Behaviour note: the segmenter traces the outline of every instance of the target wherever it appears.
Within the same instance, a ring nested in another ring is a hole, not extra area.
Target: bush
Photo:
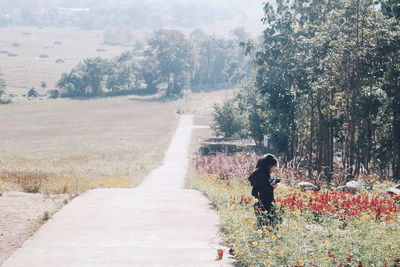
[[[12,102],[10,98],[6,96],[6,84],[4,80],[2,79],[0,79],[0,104],[8,104]]]
[[[216,178],[224,180],[231,179],[237,179],[242,180],[249,176],[254,169],[257,161],[258,160],[258,156],[254,154],[241,153],[237,153],[233,155],[228,155],[220,153],[215,156],[201,156],[194,159],[194,163],[198,173],[201,174],[210,174],[215,175]]]
[[[237,137],[246,137],[246,128],[245,118],[242,113],[234,99],[226,99],[222,105],[215,105],[214,108],[213,121],[211,125],[211,129],[215,132],[216,135],[226,137],[224,138]]]
[[[60,94],[59,90],[55,89],[51,90],[49,90],[48,95],[49,93],[49,98],[54,99],[58,98],[60,95]]]
[[[30,98],[35,98],[39,96],[39,94],[35,88],[31,88],[27,93],[27,97]]]

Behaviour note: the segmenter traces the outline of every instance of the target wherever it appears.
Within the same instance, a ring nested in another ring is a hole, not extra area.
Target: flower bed
[[[374,193],[352,194],[333,192],[303,192],[282,185],[276,189],[276,196],[279,212],[283,219],[282,223],[276,229],[258,228],[252,205],[255,201],[250,195],[250,188],[247,183],[234,180],[227,181],[219,179],[214,175],[201,175],[200,179],[192,179],[192,186],[205,193],[218,210],[221,220],[221,229],[227,240],[226,245],[233,248],[235,257],[245,266],[400,266],[400,220],[399,216],[400,204],[398,197],[387,196]]]

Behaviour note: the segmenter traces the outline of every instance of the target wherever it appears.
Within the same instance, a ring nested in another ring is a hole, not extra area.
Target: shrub
[[[194,159],[194,163],[197,170],[199,174],[210,174],[214,175],[218,179],[226,180],[229,179],[237,179],[241,180],[249,176],[254,169],[258,158],[258,156],[254,154],[241,153],[237,153],[233,155],[227,155],[219,152],[216,156],[201,156]]]
[[[6,94],[6,84],[4,80],[2,79],[0,79],[0,104],[8,104],[12,102],[11,98],[7,97]]]
[[[66,62],[62,59],[57,59],[56,62],[56,64],[63,64]]]
[[[228,138],[233,137],[242,137],[246,136],[246,127],[245,118],[242,114],[234,99],[226,99],[222,105],[214,105],[213,121],[211,125],[211,129],[215,132],[216,135],[221,136]]]
[[[35,98],[39,96],[39,94],[35,88],[31,88],[27,93],[27,97],[30,98]]]
[[[55,89],[51,89],[53,90],[49,90],[48,95],[49,93],[49,98],[54,99],[58,98],[60,95],[60,94],[59,90]]]
[[[16,42],[11,45],[14,47],[20,47],[20,44]]]
[[[8,53],[8,57],[17,57],[18,55],[14,53]]]
[[[44,59],[45,58],[49,58],[49,56],[45,54],[41,54],[39,57],[39,58]]]

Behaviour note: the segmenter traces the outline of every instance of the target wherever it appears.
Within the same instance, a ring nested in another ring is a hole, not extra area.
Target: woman
[[[257,161],[256,169],[248,178],[252,187],[252,195],[258,199],[258,203],[255,203],[254,208],[255,212],[258,222],[259,226],[275,226],[279,220],[276,215],[275,206],[273,205],[274,199],[274,190],[278,185],[276,180],[271,178],[271,173],[278,171],[278,160],[274,155],[270,154],[266,154],[261,158]]]

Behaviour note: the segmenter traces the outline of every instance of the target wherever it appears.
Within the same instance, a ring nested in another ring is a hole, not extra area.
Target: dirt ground
[[[27,239],[42,225],[45,212],[49,212],[51,214],[59,210],[64,204],[64,200],[69,200],[69,196],[65,195],[49,196],[47,197],[41,194],[31,194],[13,191],[3,192],[0,198],[0,265]]]

